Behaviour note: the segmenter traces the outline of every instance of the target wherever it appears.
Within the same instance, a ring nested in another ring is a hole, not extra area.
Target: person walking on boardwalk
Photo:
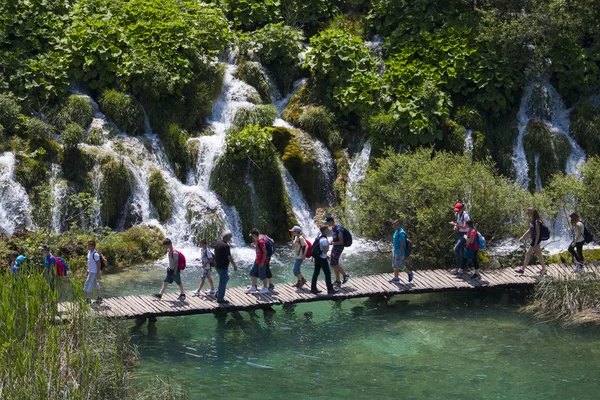
[[[541,250],[540,243],[543,239],[543,230],[547,230],[542,221],[539,213],[536,208],[531,207],[527,209],[527,214],[530,218],[530,224],[529,228],[518,241],[523,241],[528,235],[531,239],[530,246],[526,253],[523,266],[514,271],[522,275],[524,273],[530,261],[531,255],[535,252],[541,265],[538,273],[543,273],[545,270],[544,258]]]
[[[340,259],[346,244],[344,241],[345,228],[340,224],[336,224],[333,217],[329,216],[323,222],[327,224],[328,228],[332,230],[332,239],[330,243],[332,247],[330,259],[332,268],[333,268],[336,279],[334,283],[339,286],[348,282],[351,277],[340,265]],[[340,274],[343,280],[340,282]]]
[[[399,274],[401,271],[405,271],[408,276],[408,283],[412,282],[414,277],[414,272],[404,265],[404,261],[407,247],[407,236],[401,225],[401,221],[397,220],[393,222],[394,235],[393,233],[393,246],[394,248],[392,256],[392,265],[394,276],[394,278],[388,282],[396,284],[400,283]]]
[[[584,267],[583,247],[585,243],[585,226],[578,213],[577,212],[573,212],[569,215],[571,224],[575,227],[574,236],[573,242],[569,245],[568,250],[573,257],[576,261],[576,272],[582,272]]]
[[[320,235],[315,240],[311,254],[314,260],[315,266],[311,284],[311,293],[318,294],[322,292],[317,287],[318,278],[321,270],[323,270],[325,277],[325,279],[328,295],[332,295],[336,293],[331,280],[331,272],[329,266],[327,254],[329,250],[329,241],[327,237],[327,233],[330,227],[324,225],[320,227]]]
[[[88,254],[87,252],[87,264],[88,272],[86,281],[84,285],[84,291],[86,294],[86,301],[89,305],[91,302],[92,292],[95,290],[97,294],[97,299],[96,304],[101,304],[102,302],[100,281],[101,267],[101,257],[96,248],[96,242],[90,239],[87,243]]]
[[[455,260],[455,267],[451,273],[457,274],[462,266],[463,257],[465,246],[465,234],[468,233],[468,228],[466,222],[471,220],[470,215],[466,212],[464,203],[455,203],[454,209],[456,220],[454,221],[450,221],[449,224],[453,226],[453,229],[458,235],[457,241],[454,248]]]
[[[292,253],[294,258],[293,275],[297,277],[297,282],[293,286],[297,288],[301,288],[308,282],[301,273],[301,266],[306,257],[307,245],[307,240],[303,237],[302,229],[298,226],[294,226],[290,231],[292,238]]]
[[[167,251],[168,265],[166,272],[166,276],[163,282],[160,292],[153,295],[156,299],[161,299],[169,284],[175,283],[179,286],[180,292],[179,301],[184,301],[186,297],[183,285],[181,279],[181,271],[185,266],[185,258],[182,253],[174,249],[172,242],[168,237],[163,241],[163,245]]]
[[[199,243],[201,250],[201,258],[195,259],[202,262],[201,269],[202,274],[201,279],[199,286],[197,290],[193,292],[194,296],[199,296],[204,285],[207,279],[211,288],[205,293],[208,295],[212,295],[215,293],[214,284],[213,280],[211,276],[211,269],[214,262],[214,257],[212,253],[208,248],[206,239],[201,239]]]
[[[265,265],[265,272],[268,282],[268,287],[270,291],[275,289],[273,282],[271,268],[270,270],[270,265],[271,259],[275,251],[274,240],[264,233],[261,237],[264,241],[267,254],[267,259]]]
[[[265,240],[260,237],[259,231],[254,227],[249,234],[254,239],[254,246],[256,253],[255,261],[250,271],[251,282],[251,286],[247,292],[251,294],[257,293],[260,294],[269,294],[268,281],[266,271],[266,264],[268,260],[268,256],[266,248]],[[257,292],[257,282],[259,278],[263,283],[263,289]]]
[[[237,271],[237,266],[231,254],[229,242],[232,238],[232,234],[230,231],[226,231],[223,235],[221,239],[216,242],[214,250],[214,256],[217,274],[219,275],[219,282],[218,289],[216,294],[218,303],[222,304],[226,304],[229,302],[225,299],[226,287],[229,280],[229,276],[228,272],[229,264],[233,265],[234,271]]]
[[[478,272],[479,268],[478,255],[479,249],[478,232],[475,230],[473,221],[469,219],[466,224],[469,230],[464,236],[465,242],[465,249],[462,262],[461,268],[457,273],[462,274],[467,267],[468,261],[470,259],[474,268],[474,272],[470,279],[479,279],[482,277]]]

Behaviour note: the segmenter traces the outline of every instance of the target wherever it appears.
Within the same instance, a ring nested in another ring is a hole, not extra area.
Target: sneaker
[[[258,293],[259,294],[269,294],[270,292],[269,288],[265,288],[261,289]]]
[[[250,286],[250,287],[247,291],[247,293],[252,294],[257,292],[256,286]]]
[[[454,268],[451,272],[451,274],[456,275],[460,274],[458,273],[459,269],[458,268]]]
[[[351,277],[350,274],[345,274],[347,275],[344,275],[342,283],[345,284],[349,281]]]
[[[193,291],[193,296],[198,297],[200,295],[200,291],[198,288],[197,290]]]
[[[339,281],[335,281],[334,280],[333,285],[337,285],[338,287],[341,286],[341,282]]]
[[[519,274],[523,274],[525,272],[524,268],[519,268],[514,271]]]
[[[390,283],[396,284],[400,283],[400,279],[398,278],[394,278],[388,281]]]
[[[575,272],[579,273],[584,271],[584,267],[582,263],[577,263],[577,265],[575,271]]]
[[[301,287],[301,281],[299,280],[294,284],[291,286],[297,288]]]
[[[152,296],[158,299],[161,299],[162,297],[163,296],[159,293],[157,294],[153,294]]]
[[[102,304],[103,300],[103,298],[99,296],[98,295],[96,302],[96,304]]]
[[[181,293],[179,297],[180,302],[181,301],[183,301],[187,298],[186,297],[185,293]]]
[[[87,304],[91,304],[92,303],[91,299],[87,298],[86,297],[86,302]]]
[[[269,284],[268,289],[270,290],[274,290],[275,288],[274,284]]]
[[[474,273],[471,277],[471,279],[480,279],[481,277],[481,275],[477,273]]]
[[[317,294],[321,293],[321,291],[317,289],[318,290],[311,290],[312,295],[313,294]]]
[[[409,274],[408,281],[409,283],[413,281],[414,275],[414,271],[411,271]]]
[[[215,294],[215,290],[213,289],[208,289],[210,290],[206,290],[205,293],[205,294],[209,295],[213,295]]]

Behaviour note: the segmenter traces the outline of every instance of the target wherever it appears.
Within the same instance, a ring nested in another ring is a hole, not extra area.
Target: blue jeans
[[[454,248],[455,259],[456,263],[456,268],[461,268],[466,241],[464,237],[464,233],[460,232],[459,233],[459,237],[456,244]]]
[[[303,262],[303,260],[301,259],[295,259],[293,268],[293,272],[294,276],[297,276],[301,274],[301,266]]]
[[[217,300],[219,301],[223,301],[224,299],[225,294],[226,290],[226,286],[229,280],[229,278],[228,269],[216,269],[217,272],[219,276],[219,280],[217,294]]]

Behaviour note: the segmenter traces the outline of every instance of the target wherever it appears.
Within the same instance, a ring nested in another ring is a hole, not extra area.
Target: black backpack
[[[594,238],[591,232],[587,227],[587,225],[584,225],[584,233],[583,231],[584,243],[587,244],[592,243],[594,240]]]
[[[538,241],[545,241],[550,239],[551,234],[550,230],[545,224],[541,223],[540,226],[540,240]]]
[[[352,234],[350,232],[347,228],[342,227],[342,232],[343,242],[344,247],[348,247],[352,246],[353,240]]]
[[[320,244],[320,239],[325,236],[321,235],[315,239],[315,240],[312,247],[310,255],[312,258],[316,259],[321,256],[322,252]]]
[[[100,259],[100,270],[103,271],[107,266],[107,262],[105,258],[101,253],[96,250],[93,251],[98,254]]]
[[[406,237],[406,241],[405,258],[407,258],[411,255],[413,247],[413,245],[411,241],[407,238]]]

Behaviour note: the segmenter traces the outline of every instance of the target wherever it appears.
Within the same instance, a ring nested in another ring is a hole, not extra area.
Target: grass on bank
[[[117,320],[91,317],[83,295],[81,282],[76,279],[69,281],[55,281],[53,289],[42,275],[23,272],[16,275],[6,272],[0,274],[0,398],[15,399],[104,399],[185,398],[185,392],[167,382],[158,381],[143,388],[136,387],[132,381],[132,369],[137,359],[136,351],[130,340],[130,335],[125,326]],[[74,307],[65,314],[59,314],[57,305],[63,298],[73,302]]]

